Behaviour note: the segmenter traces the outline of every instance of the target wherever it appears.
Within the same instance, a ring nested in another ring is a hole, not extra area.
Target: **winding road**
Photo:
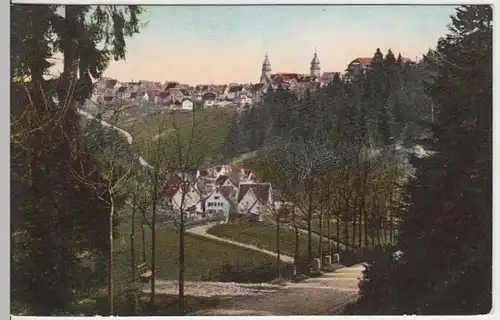
[[[268,255],[273,257],[277,257],[277,253],[275,252],[260,248],[256,246],[247,244],[224,238],[221,238],[214,235],[208,233],[207,230],[215,224],[207,224],[205,225],[197,226],[193,228],[186,230],[187,233],[197,235],[213,240],[220,242],[234,245],[240,247],[260,252]],[[282,254],[280,254],[280,261],[286,262],[293,263],[295,258]]]
[[[349,302],[353,302],[358,296],[358,284],[365,266],[361,264],[339,269],[335,272],[327,273],[319,277],[311,278],[299,283],[289,283],[280,290],[259,295],[254,295],[239,297],[232,297],[221,302],[218,307],[211,309],[200,311],[190,315],[199,316],[213,316],[217,315],[224,316],[272,315],[276,316],[297,315],[334,315],[339,313]]]

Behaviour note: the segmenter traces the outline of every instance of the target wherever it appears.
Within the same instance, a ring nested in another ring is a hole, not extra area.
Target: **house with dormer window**
[[[216,187],[214,191],[206,198],[204,200],[204,209],[205,217],[210,218],[216,216],[223,216],[227,219],[229,216],[230,208],[231,204],[229,199],[226,198],[226,197],[219,187]]]

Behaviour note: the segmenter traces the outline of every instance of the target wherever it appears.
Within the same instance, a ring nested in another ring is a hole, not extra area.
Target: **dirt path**
[[[207,230],[215,224],[207,224],[199,226],[186,230],[186,232],[192,234],[201,236],[217,241],[245,248],[267,254],[273,257],[277,257],[277,253],[275,252],[260,248],[259,247],[243,243],[227,239],[218,237],[207,233]],[[280,253],[280,261],[293,263],[294,258]]]
[[[263,295],[238,297],[223,302],[215,309],[199,311],[192,315],[208,316],[219,315],[273,315],[277,316],[294,315],[332,315],[337,313],[348,303],[357,298],[358,292],[358,283],[364,269],[364,265],[357,265],[347,268],[343,268],[316,278],[312,278],[300,283],[291,283],[287,285],[281,290],[262,294]]]

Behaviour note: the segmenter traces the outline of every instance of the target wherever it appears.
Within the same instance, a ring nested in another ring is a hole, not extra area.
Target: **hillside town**
[[[291,72],[272,72],[271,63],[266,53],[262,66],[259,82],[254,84],[250,83],[239,84],[239,83],[200,85],[192,86],[172,81],[167,81],[163,83],[144,80],[127,82],[121,82],[116,79],[104,78],[99,81],[91,98],[95,102],[101,102],[108,103],[120,101],[129,102],[142,102],[151,104],[171,110],[193,110],[193,108],[222,107],[244,107],[253,105],[260,102],[269,88],[275,89],[279,87],[285,88],[294,92],[299,96],[307,90],[315,90],[327,85],[336,75],[341,78],[349,78],[366,72],[370,67],[372,57],[356,57],[351,61],[343,72],[322,72],[318,54],[314,53],[309,68],[310,74],[303,74]],[[410,59],[402,57],[401,61],[415,66],[416,62]]]
[[[178,171],[171,173],[168,178],[160,203],[160,207],[163,213],[172,217],[178,216],[181,211],[189,218],[196,220],[208,219],[217,217],[226,222],[228,221],[230,214],[260,221],[267,216],[271,216],[284,205],[284,200],[280,191],[272,187],[270,183],[258,181],[254,173],[249,169],[234,169],[230,164],[221,164],[213,167]]]

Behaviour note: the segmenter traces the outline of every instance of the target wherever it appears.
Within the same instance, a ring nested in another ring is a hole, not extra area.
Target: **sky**
[[[447,33],[447,26],[454,11],[454,6],[324,6],[148,6],[141,20],[148,23],[140,33],[127,40],[127,57],[125,61],[112,62],[104,75],[124,81],[138,80],[173,81],[189,84],[257,83],[260,78],[262,63],[266,52],[270,60],[272,72],[286,72],[309,73],[310,63],[316,49],[322,72],[343,72],[348,63],[357,57],[371,57],[378,47],[385,54],[389,48],[395,53],[414,60],[435,46],[439,38]]]

